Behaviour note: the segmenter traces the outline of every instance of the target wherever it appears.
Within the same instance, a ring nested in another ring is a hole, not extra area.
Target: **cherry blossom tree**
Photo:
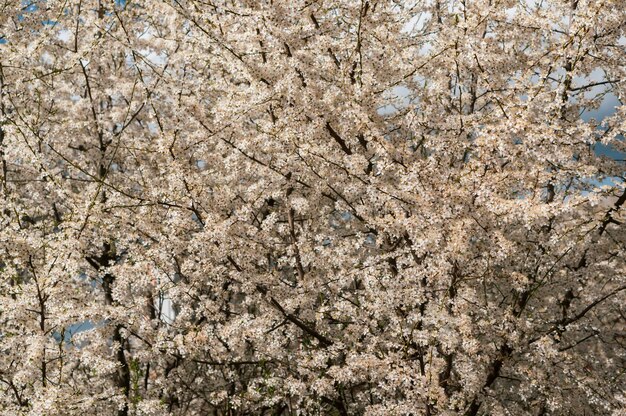
[[[620,216],[626,197],[623,159],[626,118],[626,9],[622,1],[554,0],[241,0],[63,0],[0,1],[0,408],[3,415],[502,415],[621,414],[626,406],[626,237]]]

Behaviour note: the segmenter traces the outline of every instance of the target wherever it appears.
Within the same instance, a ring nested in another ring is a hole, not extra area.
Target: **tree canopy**
[[[239,0],[48,0],[0,1],[0,415],[555,415],[576,414],[621,415],[626,405],[626,237],[620,214],[626,199],[623,156],[626,125],[626,9],[622,0]],[[597,117],[599,107],[614,102],[605,117]]]

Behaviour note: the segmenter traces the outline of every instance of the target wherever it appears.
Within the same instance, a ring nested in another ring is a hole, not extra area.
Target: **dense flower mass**
[[[0,0],[0,415],[584,415],[623,415],[626,403],[626,239],[621,211],[626,202],[624,170],[626,116],[626,8],[623,0],[172,0]]]

